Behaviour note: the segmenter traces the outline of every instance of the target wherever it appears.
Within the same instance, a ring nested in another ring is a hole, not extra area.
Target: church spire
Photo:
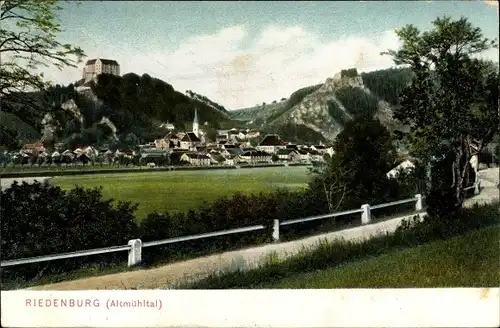
[[[195,114],[193,122],[193,127],[192,131],[199,139],[199,124],[198,119],[197,108],[195,108]]]
[[[198,120],[197,108],[195,108],[195,112],[194,119],[193,123],[199,124],[197,123],[199,123]]]

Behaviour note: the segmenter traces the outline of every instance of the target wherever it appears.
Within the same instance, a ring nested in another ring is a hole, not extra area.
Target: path
[[[322,239],[333,240],[340,238],[348,240],[355,240],[386,232],[393,232],[405,216],[377,223],[329,233],[284,243],[271,244],[235,251],[169,264],[161,267],[88,278],[29,288],[35,290],[77,290],[100,289],[164,289],[178,282],[202,278],[212,272],[224,269],[249,268],[254,267],[273,253],[282,258],[295,254],[305,247],[316,246]],[[498,168],[481,171],[482,184],[484,188],[480,194],[467,201],[466,206],[470,206],[477,201],[484,202],[490,202],[498,199]]]
[[[52,179],[52,177],[27,177],[23,178],[1,178],[1,189],[3,190],[8,189],[16,180],[20,185],[24,182],[29,183],[27,184],[32,184],[36,181],[43,183],[49,183]]]

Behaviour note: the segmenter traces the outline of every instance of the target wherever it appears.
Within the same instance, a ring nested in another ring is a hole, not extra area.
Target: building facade
[[[99,58],[95,59],[91,59],[87,61],[85,66],[83,70],[83,79],[87,82],[91,80],[96,78],[99,74],[110,74],[118,76],[120,75],[120,66],[116,60],[104,59]]]

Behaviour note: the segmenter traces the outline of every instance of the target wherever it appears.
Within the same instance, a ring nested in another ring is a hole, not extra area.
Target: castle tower
[[[199,139],[199,124],[198,119],[197,108],[195,108],[195,113],[193,123],[193,127],[192,131]]]

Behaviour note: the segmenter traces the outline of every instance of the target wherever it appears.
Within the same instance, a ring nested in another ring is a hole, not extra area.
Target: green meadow
[[[102,187],[103,196],[107,199],[112,198],[116,200],[129,201],[140,204],[136,214],[137,218],[141,219],[153,211],[170,212],[184,211],[197,208],[205,202],[210,203],[223,196],[230,196],[237,192],[248,194],[273,191],[278,188],[286,188],[299,189],[305,187],[309,179],[308,167],[300,166],[289,167],[278,167],[250,168],[219,170],[196,170],[131,173],[98,174],[54,177],[53,184],[67,190],[77,185],[87,188]]]

